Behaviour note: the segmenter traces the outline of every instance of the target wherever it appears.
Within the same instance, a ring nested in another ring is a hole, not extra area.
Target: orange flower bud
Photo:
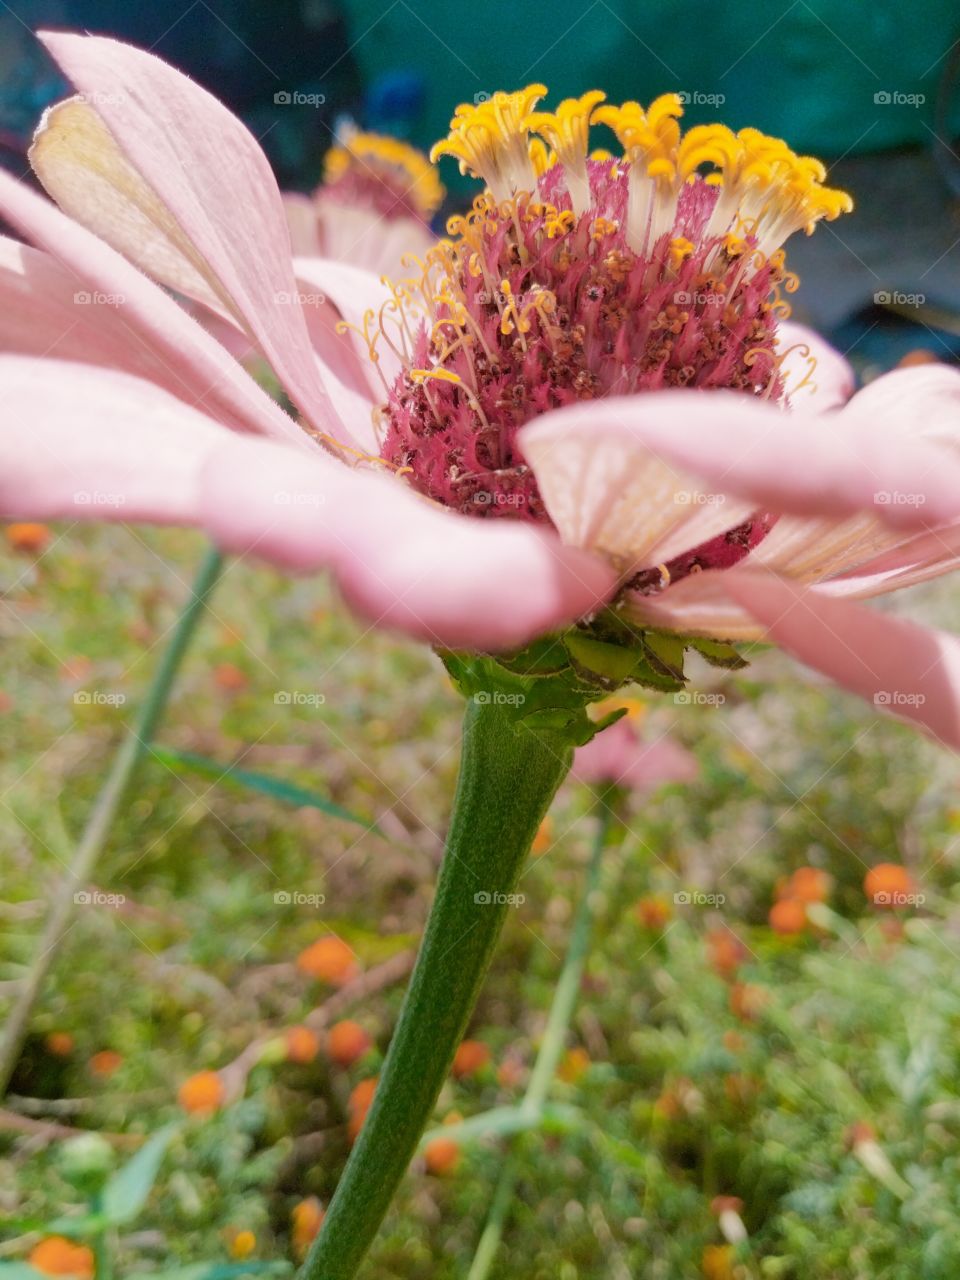
[[[545,853],[552,847],[554,827],[552,818],[548,815],[542,820],[532,843],[531,852],[534,856],[539,856]]]
[[[557,1077],[568,1084],[573,1084],[580,1080],[589,1067],[591,1062],[588,1052],[583,1047],[574,1047],[566,1052],[557,1070]]]
[[[869,901],[875,906],[882,909],[890,909],[906,905],[905,899],[916,893],[914,881],[908,870],[900,864],[882,863],[870,869],[864,878],[864,891]]]
[[[372,1040],[357,1022],[347,1019],[334,1024],[330,1029],[327,1038],[327,1053],[334,1062],[343,1067],[348,1067],[362,1057],[372,1046]]]
[[[771,907],[768,917],[769,925],[776,933],[786,936],[802,933],[807,927],[806,907],[803,902],[793,898],[784,898],[777,902]]]
[[[301,971],[318,980],[340,987],[357,975],[358,969],[357,958],[351,948],[337,936],[329,935],[320,939],[300,953],[297,959],[297,966]]]
[[[51,1236],[38,1243],[29,1254],[28,1261],[33,1268],[45,1275],[71,1277],[75,1280],[92,1280],[95,1270],[95,1263],[93,1251],[85,1245],[75,1244],[62,1236]]]
[[[52,535],[51,530],[45,525],[40,523],[20,522],[14,522],[6,526],[6,539],[11,549],[16,552],[27,554],[39,554],[49,545]]]
[[[427,1171],[433,1175],[440,1176],[453,1172],[459,1164],[461,1155],[459,1146],[456,1142],[448,1138],[439,1137],[431,1141],[424,1150],[424,1155]]]
[[[303,1025],[296,1025],[287,1029],[284,1035],[287,1059],[292,1062],[299,1063],[310,1063],[316,1058],[320,1045],[318,1036],[309,1028]]]
[[[305,1254],[321,1228],[325,1214],[320,1200],[315,1195],[299,1201],[291,1210],[292,1230],[292,1240],[297,1257],[301,1257]]]
[[[804,866],[795,870],[787,883],[786,892],[780,896],[794,899],[806,904],[827,901],[833,882],[832,878],[827,872],[811,866]]]
[[[88,1064],[91,1074],[101,1078],[109,1078],[120,1068],[123,1062],[123,1056],[114,1050],[102,1050],[92,1055]]]
[[[460,1079],[476,1074],[490,1061],[490,1049],[480,1041],[467,1039],[461,1042],[456,1051],[452,1066],[452,1073],[456,1078]]]
[[[223,1105],[226,1095],[225,1086],[219,1074],[215,1071],[207,1070],[196,1073],[185,1080],[178,1089],[178,1100],[182,1108],[190,1113],[203,1114],[212,1114]]]
[[[213,676],[216,686],[224,692],[235,693],[244,690],[250,683],[245,672],[235,664],[228,662],[223,662],[213,667]]]
[[[748,954],[747,948],[731,930],[725,927],[718,927],[707,932],[705,936],[709,964],[719,976],[728,977],[735,973]]]
[[[241,1229],[229,1232],[229,1251],[232,1258],[240,1260],[248,1258],[254,1251],[256,1247],[256,1236],[250,1229]]]
[[[45,1045],[48,1052],[55,1056],[62,1057],[68,1057],[73,1051],[75,1042],[72,1034],[64,1031],[52,1031],[45,1037]]]
[[[356,1140],[373,1100],[379,1077],[371,1077],[359,1082],[352,1091],[349,1098],[348,1107],[350,1114],[348,1125],[348,1132],[352,1140]]]
[[[672,906],[663,895],[648,895],[641,898],[635,906],[635,915],[643,927],[652,930],[661,931],[673,916]]]

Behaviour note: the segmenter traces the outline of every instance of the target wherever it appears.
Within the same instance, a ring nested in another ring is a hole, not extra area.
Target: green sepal
[[[597,639],[579,631],[570,631],[564,637],[564,645],[575,668],[585,676],[599,682],[603,688],[615,689],[630,679],[632,670],[636,664],[638,655],[635,649]]]
[[[537,676],[558,674],[569,666],[569,658],[562,636],[554,634],[542,637],[523,649],[508,655],[498,655],[497,660],[499,664],[516,675]]]
[[[668,678],[681,683],[685,682],[684,669],[684,656],[685,646],[683,638],[672,634],[661,632],[644,632],[643,641],[647,661],[652,668]]]
[[[697,637],[684,637],[684,643],[699,652],[710,665],[731,670],[738,670],[746,667],[750,664],[738,651],[734,645],[710,639]]]

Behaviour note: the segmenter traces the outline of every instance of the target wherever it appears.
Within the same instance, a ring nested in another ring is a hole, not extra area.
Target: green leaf
[[[143,1207],[155,1182],[166,1149],[178,1128],[177,1124],[171,1124],[153,1134],[134,1156],[111,1177],[104,1187],[100,1202],[100,1211],[110,1224],[116,1225],[127,1223],[135,1219]]]
[[[333,817],[359,825],[386,838],[383,832],[375,822],[354,813],[329,800],[295,784],[262,773],[225,766],[214,760],[191,752],[183,752],[154,743],[149,747],[152,756],[176,772],[178,768],[197,773],[218,783],[224,783],[256,791],[275,799],[301,807],[315,808]]]
[[[13,1262],[0,1262],[0,1277],[4,1280],[44,1280],[44,1273],[39,1272],[27,1263],[17,1261]]]

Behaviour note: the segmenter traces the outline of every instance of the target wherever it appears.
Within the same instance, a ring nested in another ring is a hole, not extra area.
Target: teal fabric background
[[[475,0],[345,0],[353,51],[367,84],[386,74],[412,69],[422,76],[426,105],[411,134],[424,146],[444,134],[453,106],[480,93],[541,80],[549,86],[552,100],[601,86],[611,99],[638,98],[643,101],[667,90],[726,97],[722,105],[693,102],[686,112],[689,123],[720,119],[734,127],[751,124],[787,139],[796,147],[829,157],[931,141],[936,88],[951,44],[960,37],[959,0],[816,0],[750,0],[740,3],[708,3],[704,0]],[[925,96],[921,104],[874,101],[882,93]]]

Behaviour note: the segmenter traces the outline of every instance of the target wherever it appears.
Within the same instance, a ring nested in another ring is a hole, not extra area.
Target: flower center
[[[441,205],[445,192],[435,168],[421,151],[395,138],[361,131],[351,126],[338,129],[337,142],[325,155],[324,192],[348,204],[373,208],[386,218],[406,216],[427,222]]]
[[[469,214],[449,221],[448,234],[417,264],[419,274],[392,287],[393,299],[381,312],[378,337],[394,349],[403,364],[381,412],[384,462],[404,472],[415,489],[466,514],[548,521],[533,475],[516,445],[519,429],[537,415],[575,402],[673,387],[732,389],[781,402],[787,394],[775,345],[777,318],[790,312],[779,291],[793,292],[798,282],[785,268],[781,243],[790,233],[851,208],[849,196],[822,186],[824,167],[755,131],[703,125],[680,137],[680,97],[664,94],[646,112],[636,103],[608,107],[598,91],[562,102],[554,114],[532,111],[545,88],[538,85],[456,110],[449,137],[434,148],[431,158],[448,153],[488,185]],[[588,152],[590,123],[610,125],[625,151],[621,158]]]

